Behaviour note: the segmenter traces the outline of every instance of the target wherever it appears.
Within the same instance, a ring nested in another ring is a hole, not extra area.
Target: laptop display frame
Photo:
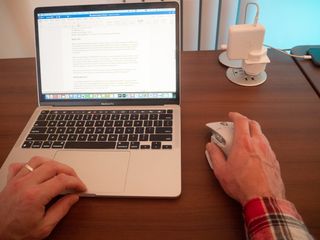
[[[147,105],[157,105],[180,104],[180,27],[180,20],[179,3],[175,2],[150,2],[148,3],[130,3],[110,4],[88,5],[64,6],[40,7],[34,10],[35,35],[36,53],[36,67],[38,94],[39,106],[114,106]],[[175,37],[176,77],[176,92],[173,98],[134,98],[100,99],[47,99],[42,91],[41,76],[41,65],[38,24],[38,14],[45,13],[75,12],[88,11],[128,10],[133,9],[156,9],[159,8],[175,8]]]

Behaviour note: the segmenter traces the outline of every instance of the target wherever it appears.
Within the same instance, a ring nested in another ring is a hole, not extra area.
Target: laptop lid
[[[60,106],[75,105],[79,106],[92,105],[150,105],[179,104],[180,97],[179,74],[179,11],[177,2],[141,3],[48,7],[36,8],[34,14],[35,23],[37,67],[38,95],[40,106],[51,105]]]

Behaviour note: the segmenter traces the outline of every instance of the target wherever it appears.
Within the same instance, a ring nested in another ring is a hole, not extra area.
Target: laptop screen
[[[179,56],[178,3],[161,3],[117,4],[98,5],[53,7],[37,8],[35,12],[35,21],[36,37],[38,86],[40,102],[44,105],[54,104],[59,105],[91,104],[96,105],[166,104],[179,102]]]

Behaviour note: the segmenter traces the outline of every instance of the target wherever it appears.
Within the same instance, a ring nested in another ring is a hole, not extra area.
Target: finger
[[[14,163],[10,164],[10,165],[8,169],[7,182],[9,182],[12,178],[16,176],[19,171],[24,167],[24,164],[22,163]]]
[[[40,185],[40,196],[39,196],[43,205],[45,205],[48,203],[55,197],[62,193],[67,191],[82,192],[86,191],[86,187],[82,181],[79,178],[62,173],[60,173],[52,178],[45,182]]]
[[[212,143],[208,143],[206,146],[206,150],[208,151],[213,168],[214,172],[219,174],[224,168],[226,163],[226,159],[225,156],[221,150],[216,144]]]
[[[43,237],[45,237],[49,235],[53,229],[57,224],[69,211],[72,206],[79,200],[79,196],[76,194],[70,194],[65,196],[64,196],[55,203],[46,211],[46,215],[45,215],[42,228],[47,230],[46,231]]]
[[[263,135],[261,127],[259,123],[253,120],[251,120],[249,121],[250,133],[252,137],[257,137],[258,135],[258,137]]]
[[[32,158],[23,166],[25,166],[27,163],[32,169],[36,169],[37,168],[42,164],[47,161],[49,160],[47,159],[42,157],[36,156]],[[23,167],[23,169],[22,167],[18,173],[17,173],[15,177],[19,178],[28,175],[26,174],[30,174],[30,170],[25,167]]]
[[[249,119],[243,115],[242,115],[239,113],[234,112],[230,112],[229,115],[230,119],[234,122],[234,139],[240,139],[241,136],[250,136],[249,121]]]
[[[33,171],[33,178],[32,178],[35,183],[40,183],[44,182],[61,173],[62,173],[79,178],[78,177],[75,171],[70,167],[66,165],[56,161],[50,160],[51,161],[47,161]]]

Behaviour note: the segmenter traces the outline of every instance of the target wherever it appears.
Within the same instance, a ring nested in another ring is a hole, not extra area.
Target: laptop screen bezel
[[[114,106],[147,105],[157,105],[180,104],[180,21],[179,2],[151,2],[143,3],[130,3],[110,4],[88,5],[62,6],[41,7],[35,8],[34,12],[35,34],[36,56],[36,66],[38,94],[39,106]],[[176,91],[175,98],[168,98],[154,99],[150,98],[138,99],[80,99],[82,100],[74,99],[46,99],[44,94],[42,92],[41,78],[40,49],[39,44],[38,21],[38,14],[41,13],[75,12],[82,11],[120,10],[135,9],[151,9],[154,8],[174,8],[176,13],[175,15],[176,23],[176,41],[175,45],[176,49]]]

